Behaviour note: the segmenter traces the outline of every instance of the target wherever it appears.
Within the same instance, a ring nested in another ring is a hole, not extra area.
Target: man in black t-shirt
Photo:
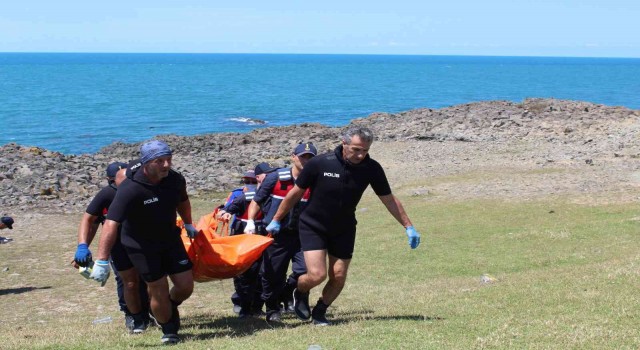
[[[392,193],[383,169],[379,163],[369,157],[368,152],[373,141],[373,133],[367,128],[354,127],[348,130],[342,138],[342,144],[332,152],[314,157],[305,166],[295,182],[295,186],[287,195],[267,228],[267,232],[277,232],[280,228],[280,221],[309,188],[311,193],[306,209],[301,213],[299,221],[300,240],[307,268],[307,273],[299,277],[297,288],[294,292],[295,310],[298,317],[304,320],[312,319],[315,325],[327,325],[331,323],[326,319],[326,309],[337,298],[345,284],[347,273],[354,249],[356,229],[355,211],[365,189],[370,185],[376,194],[395,219],[405,227],[410,246],[413,250],[419,245],[420,236],[413,226],[401,203]],[[329,280],[323,289],[321,297],[312,311],[309,306],[309,291],[323,282],[328,276]]]
[[[121,242],[133,264],[132,268],[119,272],[127,285],[138,285],[138,274],[144,279],[147,284],[151,300],[151,309],[155,318],[162,328],[163,333],[162,342],[170,344],[179,342],[178,332],[180,325],[178,306],[191,295],[193,288],[192,266],[180,237],[180,230],[176,225],[176,211],[180,214],[188,234],[192,239],[199,232],[192,226],[191,207],[186,188],[186,182],[183,176],[171,169],[172,159],[172,151],[166,143],[155,140],[142,144],[140,163],[128,166],[126,179],[120,185],[106,218],[98,252],[91,277],[100,282],[106,281],[109,275],[109,266],[104,263],[115,240],[118,226],[122,225]],[[130,305],[126,303],[133,313],[139,309],[139,305]],[[173,286],[170,290],[167,277],[172,280]]]
[[[0,218],[0,230],[6,228],[13,229],[14,220],[12,217],[8,216],[4,216]],[[4,244],[13,241],[13,239],[12,238],[0,237],[0,244]]]
[[[283,228],[273,234],[274,241],[264,252],[262,270],[262,298],[265,302],[266,308],[266,322],[281,322],[281,307],[282,295],[288,290],[287,294],[291,295],[297,284],[297,278],[307,272],[299,239],[298,220],[300,213],[304,212],[309,194],[307,193],[294,205],[288,214],[280,219]],[[305,166],[318,153],[316,148],[311,142],[302,142],[293,149],[291,156],[292,167],[279,169],[268,174],[257,191],[247,210],[248,222],[244,232],[252,234],[255,229],[253,223],[256,214],[260,209],[264,214],[263,223],[268,224],[276,213],[280,204],[290,190],[294,188],[296,179]],[[290,260],[292,264],[292,276],[286,278]],[[288,305],[285,298],[285,309]]]
[[[127,165],[121,162],[115,162],[108,165],[106,172],[108,185],[101,189],[88,206],[81,221],[78,232],[78,244],[74,259],[75,266],[88,267],[92,262],[92,256],[89,247],[95,236],[99,225],[104,223],[105,217],[117,191],[117,187],[124,178],[124,172]],[[138,289],[125,288],[124,284],[117,271],[115,275],[117,287],[118,302],[125,315],[125,325],[131,333],[140,333],[147,329],[150,322],[149,311],[149,298],[146,285],[141,282]],[[118,230],[118,237],[110,252],[111,263],[114,267],[114,271],[125,270],[133,266],[120,242]],[[135,319],[126,304],[126,299],[137,300],[135,304],[140,304],[141,310],[139,319]]]

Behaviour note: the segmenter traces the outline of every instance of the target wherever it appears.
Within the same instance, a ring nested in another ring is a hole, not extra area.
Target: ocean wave
[[[261,125],[268,124],[268,122],[264,120],[254,118],[244,117],[233,117],[226,120],[231,121],[233,121],[243,123],[250,125]]]

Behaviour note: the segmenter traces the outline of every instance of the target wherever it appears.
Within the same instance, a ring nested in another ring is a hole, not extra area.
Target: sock
[[[180,319],[179,311],[178,310],[178,306],[183,302],[177,302],[171,299],[170,300],[172,307],[172,314],[169,322],[175,323],[176,327],[176,335],[177,333],[177,329],[179,329],[181,324]]]
[[[145,313],[141,312],[136,314],[131,314],[131,315],[136,322],[141,322],[145,320],[145,316],[147,316],[148,314],[145,315]]]
[[[163,334],[177,334],[179,329],[179,326],[172,320],[170,320],[169,322],[162,324],[161,322],[160,325],[162,329]]]
[[[313,309],[312,313],[316,315],[324,315],[330,305],[328,305],[323,302],[322,298],[319,298],[316,305]]]

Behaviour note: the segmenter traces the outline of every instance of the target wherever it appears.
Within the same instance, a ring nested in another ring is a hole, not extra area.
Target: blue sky
[[[543,0],[531,1],[455,0],[434,1],[386,0],[261,1],[169,0],[113,0],[107,1],[77,0],[19,0],[0,3],[0,52],[183,52],[206,53],[334,53],[359,54],[478,55],[640,57],[640,0]]]

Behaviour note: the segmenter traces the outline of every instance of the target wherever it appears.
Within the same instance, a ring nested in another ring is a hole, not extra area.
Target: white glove
[[[90,277],[90,278],[102,283],[101,286],[104,286],[109,277],[110,273],[110,265],[108,261],[104,260],[98,260],[94,263]]]
[[[192,239],[196,237],[196,235],[200,232],[191,224],[185,224],[184,227],[186,231],[188,236]]]
[[[246,226],[244,230],[244,233],[249,234],[255,234],[256,230],[255,224],[254,220],[247,220]]]

